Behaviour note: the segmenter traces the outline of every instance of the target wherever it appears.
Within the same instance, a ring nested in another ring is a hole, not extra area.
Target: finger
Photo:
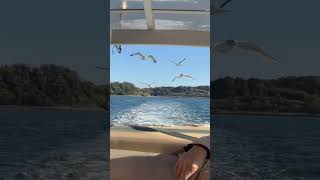
[[[190,178],[189,180],[197,180],[198,177],[201,171],[201,169],[198,169]]]
[[[181,173],[180,179],[183,180],[187,180],[192,174],[191,169],[186,166],[183,166],[183,169]]]
[[[184,180],[189,180],[189,178],[195,173],[191,171],[188,171],[185,175],[185,176]]]
[[[183,166],[180,160],[177,161],[176,169],[176,173],[178,177],[180,177],[182,170]]]
[[[180,174],[182,169],[182,161],[180,157],[182,155],[178,154],[177,153],[178,158],[175,165],[177,177],[178,175],[178,178]]]
[[[184,168],[184,164],[182,162],[181,164],[181,168],[179,174],[178,173],[179,180],[184,180],[184,170],[185,172]]]

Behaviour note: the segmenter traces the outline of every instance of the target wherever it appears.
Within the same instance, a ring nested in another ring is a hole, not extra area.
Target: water
[[[209,110],[210,104],[209,98],[186,98],[164,97],[146,97],[124,96],[111,96],[110,103],[110,107],[111,123],[114,125],[126,125],[130,124],[141,125],[200,125],[209,124],[210,120]]]
[[[214,116],[213,159],[213,175],[214,179],[233,180],[245,180],[268,179],[272,180],[276,179],[283,180],[316,180],[320,179],[320,118],[308,117],[292,117],[260,116]]]
[[[0,180],[23,179],[64,179],[107,179],[107,166],[106,157],[108,153],[108,148],[105,142],[105,126],[106,122],[105,113],[99,112],[27,111],[1,111],[0,116]],[[254,180],[258,179],[275,180],[318,180],[320,176],[320,118],[310,117],[245,116],[227,115],[229,116],[214,116],[213,137],[213,152],[212,167],[214,172],[211,177],[218,180]],[[135,118],[139,120],[138,124],[174,124],[181,125],[195,123],[203,124],[209,122],[209,99],[201,98],[127,97],[111,96],[112,121],[116,124],[134,123]],[[129,112],[133,112],[131,117]]]
[[[101,112],[80,112],[48,111],[4,111],[0,112],[0,180],[23,179],[33,179],[31,180],[41,179],[106,179],[106,168],[107,164],[106,159],[105,126],[106,120],[105,113]]]

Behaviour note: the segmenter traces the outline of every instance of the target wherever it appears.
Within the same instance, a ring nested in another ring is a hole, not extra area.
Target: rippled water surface
[[[266,116],[213,116],[214,118],[214,126],[213,147],[214,156],[213,161],[213,178],[219,180],[256,180],[260,179],[269,180],[320,180],[320,117],[288,117]]]
[[[50,111],[0,111],[0,180],[24,179],[25,180],[40,180],[44,179],[53,180],[60,180],[76,179],[81,180],[106,179],[107,172],[105,132],[106,116],[104,112]]]
[[[124,96],[111,96],[110,107],[111,121],[113,125],[125,125],[129,124],[144,125],[198,125],[209,124],[210,119],[209,110],[209,98],[186,98],[164,97],[146,97]]]

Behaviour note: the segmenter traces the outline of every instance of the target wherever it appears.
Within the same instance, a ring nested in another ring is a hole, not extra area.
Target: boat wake
[[[199,106],[194,106],[181,102],[167,100],[160,103],[156,101],[148,101],[134,107],[129,108],[121,111],[115,112],[111,112],[111,122],[113,126],[133,125],[148,126],[170,126],[181,125],[179,126],[188,125],[205,125],[209,124],[209,109]]]

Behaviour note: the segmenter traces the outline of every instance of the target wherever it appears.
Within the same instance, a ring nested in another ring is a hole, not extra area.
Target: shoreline
[[[137,97],[163,97],[178,98],[210,98],[210,96],[149,96],[135,95],[109,95],[112,96],[122,96]]]
[[[73,106],[75,107],[69,106],[29,106],[9,105],[0,105],[0,111],[18,111],[16,110],[23,111],[65,111],[86,112],[107,112],[105,109],[97,107],[81,107]],[[296,113],[292,112],[284,113],[278,112],[280,113],[270,112],[263,112],[243,111],[218,111],[216,112],[212,112],[211,115],[216,116],[234,115],[253,116],[273,116],[294,117],[320,117],[320,114],[300,113]],[[153,97],[157,97],[159,96],[155,96]]]

